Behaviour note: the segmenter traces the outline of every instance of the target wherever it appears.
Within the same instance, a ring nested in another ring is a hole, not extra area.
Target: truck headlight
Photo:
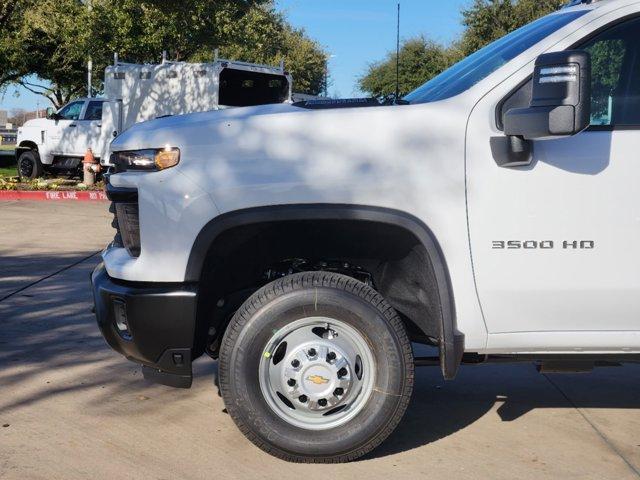
[[[115,166],[116,172],[123,172],[129,170],[154,171],[163,170],[174,166],[178,164],[180,159],[180,152],[178,148],[167,147],[160,149],[147,149],[115,152],[111,154],[110,162]]]

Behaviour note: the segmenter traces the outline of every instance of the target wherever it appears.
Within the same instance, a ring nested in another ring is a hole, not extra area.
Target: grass
[[[6,166],[0,167],[0,177],[5,176],[10,176],[8,177],[17,176],[17,165],[10,165]]]

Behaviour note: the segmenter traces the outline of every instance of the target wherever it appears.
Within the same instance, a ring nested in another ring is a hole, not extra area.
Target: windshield
[[[523,52],[554,32],[576,19],[585,14],[587,10],[577,11],[546,16],[522,27],[499,39],[467,57],[435,77],[404,97],[404,100],[410,103],[428,103],[452,97],[465,91]]]

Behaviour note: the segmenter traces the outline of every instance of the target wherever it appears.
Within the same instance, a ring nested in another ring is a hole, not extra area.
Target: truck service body
[[[572,5],[520,29],[477,52],[391,106],[373,106],[368,102],[303,102],[172,116],[138,124],[118,136],[111,146],[114,169],[107,183],[119,232],[92,277],[99,327],[112,347],[142,365],[146,377],[164,384],[186,387],[191,384],[191,361],[205,352],[220,360],[220,387],[230,415],[249,439],[270,453],[292,461],[334,462],[355,459],[378,445],[396,426],[412,393],[413,361],[409,340],[439,347],[438,361],[446,378],[453,378],[462,359],[525,358],[541,362],[637,360],[640,349],[639,203],[636,182],[640,169],[634,153],[640,142],[640,0],[606,0]],[[617,69],[615,86],[600,78],[602,63]]]

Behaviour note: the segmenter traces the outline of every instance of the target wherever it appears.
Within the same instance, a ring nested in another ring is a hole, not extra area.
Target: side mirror
[[[54,119],[56,113],[53,107],[48,107],[46,110],[46,118],[49,119]]]
[[[574,135],[586,129],[590,123],[591,83],[591,58],[588,52],[580,50],[573,50],[543,54],[536,60],[533,80],[532,95],[530,106],[525,108],[516,108],[506,111],[504,118],[504,131],[507,136],[513,136],[528,140]]]

